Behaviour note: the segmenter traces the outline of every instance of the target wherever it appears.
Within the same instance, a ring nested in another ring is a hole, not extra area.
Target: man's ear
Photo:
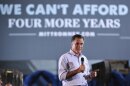
[[[71,47],[73,44],[73,42],[71,42]]]

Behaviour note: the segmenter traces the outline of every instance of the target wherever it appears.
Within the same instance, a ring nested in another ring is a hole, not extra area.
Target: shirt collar
[[[77,56],[76,53],[75,53],[70,49],[69,53],[75,56]],[[79,56],[83,55],[82,54],[81,52]]]

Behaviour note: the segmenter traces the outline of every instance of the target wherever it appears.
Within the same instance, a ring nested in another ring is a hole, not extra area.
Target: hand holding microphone
[[[81,64],[79,68],[78,69],[79,74],[81,71],[83,73],[85,69],[84,60],[83,56],[81,59]]]

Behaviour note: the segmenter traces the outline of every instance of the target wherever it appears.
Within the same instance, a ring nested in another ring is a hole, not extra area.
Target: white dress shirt
[[[59,78],[62,82],[62,85],[64,86],[68,86],[83,85],[87,85],[87,80],[85,80],[84,76],[89,74],[90,67],[89,66],[87,58],[83,55],[81,54],[78,58],[76,55],[71,49],[70,51],[62,55],[59,60],[58,65],[58,74]],[[66,76],[69,71],[72,71],[78,69],[81,64],[81,58],[84,58],[85,71],[83,73],[79,73],[72,77],[73,78],[67,79],[66,80]]]

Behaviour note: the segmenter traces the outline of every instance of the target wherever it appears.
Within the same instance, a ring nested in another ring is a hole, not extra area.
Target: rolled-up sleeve
[[[62,55],[59,60],[58,65],[58,74],[59,78],[61,81],[66,79],[66,76],[68,72],[67,67],[67,63],[64,55]]]

